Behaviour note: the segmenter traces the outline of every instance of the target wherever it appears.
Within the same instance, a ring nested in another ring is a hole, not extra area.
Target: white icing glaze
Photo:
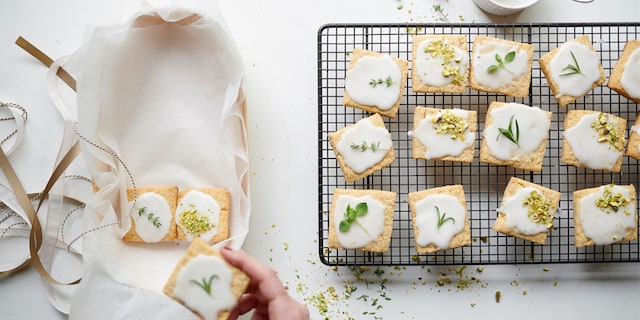
[[[186,194],[178,204],[177,206],[175,218],[177,225],[183,230],[187,240],[193,240],[194,236],[184,227],[180,221],[181,214],[186,210],[190,208],[195,208],[197,211],[199,216],[204,216],[208,218],[211,226],[211,228],[205,232],[200,234],[199,238],[205,241],[209,241],[217,234],[218,230],[220,212],[221,208],[215,199],[208,195],[198,190],[192,190]]]
[[[449,249],[450,243],[454,236],[462,231],[464,227],[466,216],[465,208],[461,204],[457,198],[450,195],[438,194],[428,196],[424,198],[416,203],[416,225],[419,231],[419,236],[416,241],[422,247],[433,244],[440,249]],[[438,229],[438,211],[445,221],[450,216],[454,221],[449,220],[442,223]]]
[[[420,122],[415,131],[407,133],[411,136],[418,139],[427,149],[425,156],[426,159],[440,158],[446,156],[458,156],[468,147],[472,145],[475,139],[473,134],[467,129],[464,134],[463,139],[452,139],[449,134],[438,134],[436,131],[438,124],[433,122],[434,118],[439,118],[446,110],[440,110],[437,115],[431,116],[427,116]],[[452,113],[463,118],[466,124],[468,121],[468,111],[459,109],[449,109]]]
[[[597,53],[593,51],[588,47],[576,41],[572,40],[565,43],[559,47],[559,51],[551,60],[550,64],[551,76],[557,87],[557,96],[570,96],[579,97],[585,95],[600,78],[599,63],[599,57]],[[562,70],[569,65],[576,65],[570,53],[573,52],[581,72],[581,73],[564,76],[560,75],[571,71],[569,70]]]
[[[621,85],[628,95],[636,99],[640,98],[640,49],[635,49],[631,54],[628,59],[624,67],[623,72],[621,78]]]
[[[153,243],[161,241],[167,234],[170,228],[172,213],[168,203],[164,197],[154,192],[146,192],[137,197],[137,200],[129,202],[130,206],[136,204],[131,215],[135,222],[135,231],[142,240],[149,243]],[[155,226],[153,222],[154,219],[158,220]]]
[[[345,131],[341,136],[340,140],[336,146],[337,151],[342,155],[345,163],[355,172],[360,173],[378,163],[382,160],[392,147],[392,143],[391,136],[387,129],[382,127],[374,126],[368,118],[364,118],[357,122],[355,126]],[[352,148],[352,145],[360,145],[364,143],[368,146],[367,150],[363,151],[357,148]],[[377,150],[373,151],[370,147],[372,142]]]
[[[473,62],[474,66],[474,75],[477,82],[482,85],[492,88],[498,88],[511,83],[516,79],[520,78],[524,74],[529,71],[528,64],[529,59],[526,51],[516,46],[512,46],[508,44],[499,42],[485,41],[478,46]],[[493,72],[488,72],[489,67],[493,65],[500,65],[496,59],[496,53],[503,60],[504,68],[499,68]],[[506,54],[512,51],[516,52],[515,58],[510,62],[505,61]]]
[[[634,228],[636,224],[635,219],[636,212],[635,201],[630,201],[627,206],[619,208],[618,212],[612,212],[608,213],[597,207],[595,203],[604,194],[605,186],[601,186],[598,191],[583,197],[580,201],[580,218],[585,236],[593,240],[596,245],[604,245],[613,243],[623,238],[627,229]],[[620,193],[626,198],[630,199],[632,196],[627,189],[621,186],[614,186],[610,189],[613,194]],[[631,213],[626,216],[625,211]]]
[[[516,103],[507,103],[502,107],[491,110],[492,124],[483,131],[483,136],[493,156],[502,160],[516,160],[519,156],[528,154],[536,150],[539,146],[547,137],[550,126],[550,122],[545,112],[537,107],[532,107]],[[519,146],[509,140],[500,133],[499,128],[506,129],[509,125],[510,120],[513,115],[512,130],[515,136],[516,130],[515,122],[517,119],[520,135],[518,142]]]
[[[567,142],[571,147],[575,158],[582,164],[587,167],[593,169],[604,169],[611,170],[615,165],[620,155],[619,151],[612,147],[610,143],[606,142],[598,142],[598,133],[590,125],[598,118],[598,114],[594,113],[582,117],[576,125],[564,131],[564,136]],[[609,119],[610,123],[613,120]]]
[[[540,196],[546,198],[544,195],[532,187],[525,187],[518,190],[512,197],[505,199],[503,204],[497,211],[506,215],[506,225],[511,229],[519,233],[526,235],[534,235],[546,231],[548,227],[543,223],[536,223],[528,217],[528,206],[524,205],[523,202],[531,193],[533,191],[537,192]],[[555,212],[550,208],[549,214],[554,216]]]
[[[415,70],[422,82],[431,86],[440,87],[448,85],[452,83],[453,77],[450,76],[446,77],[442,75],[444,61],[440,58],[434,57],[429,53],[425,52],[425,48],[431,45],[433,41],[429,39],[426,39],[418,45],[416,53],[416,70]],[[449,65],[459,67],[461,74],[465,75],[467,68],[469,58],[466,51],[461,50],[454,46],[448,45],[452,48],[456,58],[453,60],[459,60],[459,62],[453,61]],[[447,46],[448,44],[446,40],[444,42]]]
[[[384,219],[385,205],[370,196],[359,197],[355,197],[347,195],[342,195],[336,201],[333,219],[338,239],[342,247],[349,249],[354,249],[363,247],[377,240],[384,231]],[[354,222],[346,233],[339,230],[340,223],[345,217],[345,213],[348,205],[354,210],[358,204],[363,202],[367,203],[368,210],[366,214],[355,219],[361,224]]]
[[[231,290],[231,286],[233,275],[232,270],[226,266],[225,262],[220,258],[213,256],[198,255],[191,260],[182,268],[177,277],[173,294],[185,304],[190,309],[198,313],[206,320],[213,320],[218,318],[218,312],[229,309],[235,305],[235,298]],[[210,283],[211,287],[210,294],[194,282],[203,283],[203,279]]]
[[[402,72],[398,66],[389,55],[378,56],[380,57],[368,56],[364,56],[357,60],[354,66],[346,72],[345,89],[353,100],[361,104],[371,106],[376,106],[382,110],[388,110],[392,108],[397,101],[400,94],[401,83],[402,79]],[[370,85],[371,80],[382,80],[383,82],[374,86]],[[390,85],[387,85],[386,80],[389,76],[391,80]]]

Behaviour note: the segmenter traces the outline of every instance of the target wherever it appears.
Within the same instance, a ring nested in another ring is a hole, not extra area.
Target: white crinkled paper
[[[165,1],[162,5],[154,7],[146,3],[130,22],[95,28],[69,63],[77,68],[77,104],[79,133],[90,142],[82,141],[82,154],[90,169],[98,191],[85,209],[87,229],[98,228],[82,237],[85,274],[71,303],[71,317],[79,319],[104,319],[125,318],[132,314],[126,310],[135,310],[137,317],[146,314],[157,317],[158,304],[163,306],[163,314],[179,314],[184,308],[160,293],[177,261],[183,254],[188,242],[172,242],[152,244],[123,242],[120,238],[128,229],[126,189],[133,187],[127,171],[133,176],[136,187],[174,185],[181,189],[204,187],[227,188],[231,193],[230,239],[216,245],[240,248],[248,231],[250,213],[248,159],[242,88],[243,71],[240,57],[218,13],[205,15],[195,9],[178,5],[173,1]],[[127,221],[117,226],[101,227],[114,224],[120,220]],[[122,294],[132,298],[123,300]]]

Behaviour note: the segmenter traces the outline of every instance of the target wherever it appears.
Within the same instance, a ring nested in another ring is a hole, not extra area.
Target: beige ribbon
[[[52,284],[59,285],[71,285],[79,283],[82,278],[69,282],[59,282],[50,275],[40,260],[38,253],[43,244],[43,230],[37,215],[43,203],[48,197],[50,190],[77,156],[80,152],[80,146],[77,141],[65,155],[57,165],[47,183],[43,191],[40,195],[37,207],[34,207],[31,201],[32,196],[28,195],[24,188],[4,151],[0,147],[0,169],[5,175],[21,207],[24,211],[31,224],[31,228],[29,238],[29,248],[31,258],[26,260],[23,264],[13,269],[0,273],[0,276],[10,274],[22,269],[31,263],[43,279]],[[49,68],[53,64],[53,60],[22,37],[19,37],[15,43]],[[76,89],[76,80],[61,67],[56,75],[75,91]]]

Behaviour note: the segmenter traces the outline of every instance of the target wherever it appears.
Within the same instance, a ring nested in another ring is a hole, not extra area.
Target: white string
[[[131,183],[134,195],[133,196],[133,202],[130,206],[129,210],[127,214],[116,221],[111,223],[99,225],[83,232],[75,238],[68,244],[67,249],[68,249],[78,240],[88,234],[97,231],[110,227],[118,225],[122,223],[126,220],[130,218],[134,210],[137,199],[136,185],[131,172],[128,167],[119,155],[115,152],[90,140],[80,133],[77,126],[77,121],[73,126],[73,131],[81,140],[85,142],[91,146],[100,150],[110,155],[115,158],[125,171]]]

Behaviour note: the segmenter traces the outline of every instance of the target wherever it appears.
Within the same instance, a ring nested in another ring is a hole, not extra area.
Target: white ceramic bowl
[[[510,15],[521,11],[528,7],[532,6],[540,0],[473,0],[476,5],[483,10],[491,14],[503,16]]]

